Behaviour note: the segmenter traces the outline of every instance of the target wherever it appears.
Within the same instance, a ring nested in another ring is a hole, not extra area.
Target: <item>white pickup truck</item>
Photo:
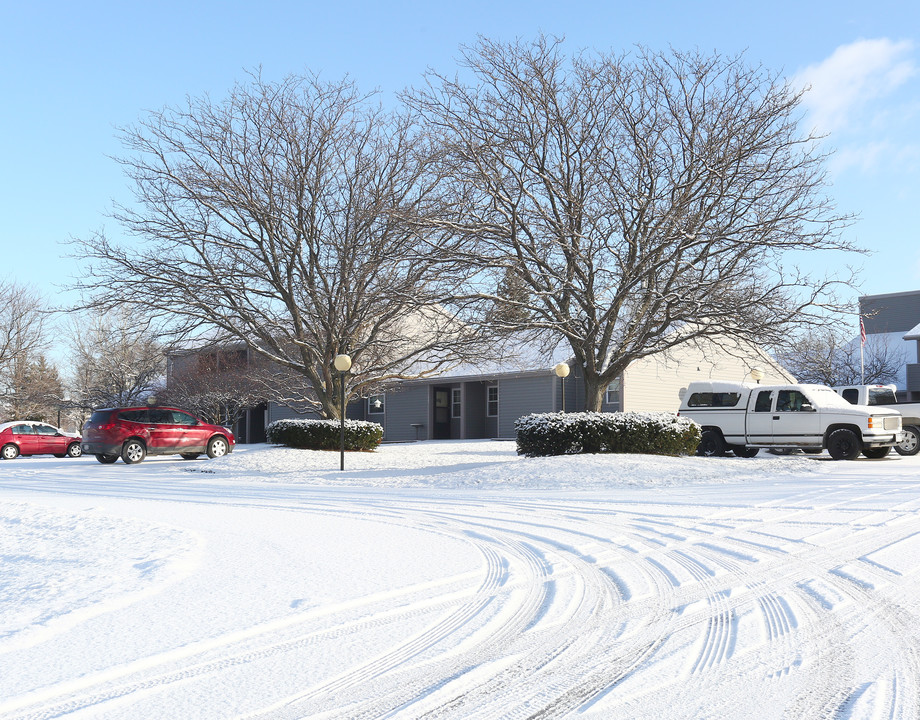
[[[897,411],[885,408],[871,408],[849,403],[828,386],[799,384],[765,386],[742,383],[718,382],[693,382],[683,394],[679,414],[695,421],[701,426],[702,436],[698,451],[702,455],[723,455],[728,449],[743,457],[753,457],[761,448],[784,449],[800,449],[806,452],[820,452],[825,448],[834,459],[856,459],[861,453],[870,458],[883,458],[899,440],[901,433],[901,416]]]
[[[900,455],[911,456],[920,452],[920,403],[897,400],[896,385],[852,385],[834,387],[834,390],[850,403],[875,407],[881,406],[898,411],[902,416],[902,427],[903,433],[900,441],[894,448]]]

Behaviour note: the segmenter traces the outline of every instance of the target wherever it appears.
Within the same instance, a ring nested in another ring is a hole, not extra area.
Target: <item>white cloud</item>
[[[830,57],[817,64],[809,66],[797,73],[792,80],[794,86],[811,86],[803,101],[812,123],[819,132],[839,131],[852,124],[854,117],[866,110],[873,111],[873,102],[890,94],[919,72],[912,55],[915,45],[910,41],[895,42],[886,38],[856,41],[856,42],[838,47]]]

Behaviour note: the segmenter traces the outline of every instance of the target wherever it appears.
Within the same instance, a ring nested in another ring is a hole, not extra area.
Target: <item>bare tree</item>
[[[445,198],[453,200],[449,213],[420,220],[419,226],[460,237],[468,248],[461,261],[480,272],[472,274],[466,297],[483,303],[483,317],[544,338],[546,346],[567,345],[584,373],[588,408],[599,410],[605,388],[634,360],[701,338],[774,342],[792,322],[820,322],[819,307],[833,303],[834,278],[812,278],[782,263],[789,251],[856,250],[838,233],[850,219],[837,213],[825,193],[824,159],[813,136],[799,134],[796,116],[802,96],[778,77],[734,58],[696,53],[640,51],[619,57],[582,54],[568,60],[558,42],[541,37],[532,44],[500,44],[484,39],[462,56],[469,82],[431,72],[426,88],[407,92],[403,100],[422,116],[443,147],[438,169]],[[526,291],[508,295],[494,292],[509,272]],[[504,303],[508,312],[488,311]]]
[[[28,359],[39,355],[49,347],[46,329],[47,314],[44,307],[44,302],[38,294],[24,286],[0,279],[0,381],[4,377],[8,378],[16,361]]]
[[[76,372],[71,384],[75,397],[72,401],[84,408],[126,405],[141,402],[162,387],[165,368],[165,348],[156,338],[150,322],[138,316],[129,306],[118,306],[108,310],[87,313],[74,320],[70,333],[71,360]]]
[[[884,384],[895,383],[907,360],[904,354],[879,338],[869,335],[860,358],[860,341],[837,329],[829,327],[821,331],[810,331],[797,335],[794,343],[787,344],[777,352],[777,360],[801,382],[822,384],[830,386],[865,384]]]
[[[61,385],[56,368],[48,362],[44,354],[50,346],[47,322],[48,314],[43,299],[31,289],[10,281],[0,280],[0,414],[7,419],[32,419],[49,420],[61,397]]]
[[[390,380],[423,376],[456,361],[471,334],[444,302],[450,295],[451,268],[436,266],[437,238],[420,239],[401,216],[428,215],[430,147],[408,116],[388,114],[375,107],[348,81],[326,84],[313,77],[291,77],[274,84],[255,76],[248,85],[238,85],[223,102],[191,98],[185,107],[151,113],[138,125],[123,131],[124,144],[133,155],[121,160],[135,185],[138,207],[117,209],[115,216],[127,232],[143,242],[119,244],[102,234],[77,243],[79,253],[92,261],[92,270],[79,285],[99,308],[126,302],[141,317],[162,317],[175,339],[207,335],[212,342],[240,341],[282,370],[300,375],[310,390],[305,398],[324,416],[338,416],[338,377],[331,364],[338,353],[350,353],[355,366],[347,381],[349,396]]]

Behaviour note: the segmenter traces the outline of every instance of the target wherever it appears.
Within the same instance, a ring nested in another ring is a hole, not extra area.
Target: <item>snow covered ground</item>
[[[625,456],[519,459],[511,442],[467,441],[384,446],[374,454],[349,454],[340,473],[337,454],[246,446],[221,460],[152,458],[137,466],[99,464],[93,459],[23,458],[0,464],[0,718],[555,718],[918,718],[920,706],[920,457],[833,463],[827,456],[760,456],[751,460]]]

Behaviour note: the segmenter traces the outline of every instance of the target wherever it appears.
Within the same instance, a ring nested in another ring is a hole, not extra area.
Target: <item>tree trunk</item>
[[[585,391],[585,411],[592,412],[601,412],[602,406],[608,383],[603,381],[597,376],[591,377],[589,373],[585,373],[584,385]]]

